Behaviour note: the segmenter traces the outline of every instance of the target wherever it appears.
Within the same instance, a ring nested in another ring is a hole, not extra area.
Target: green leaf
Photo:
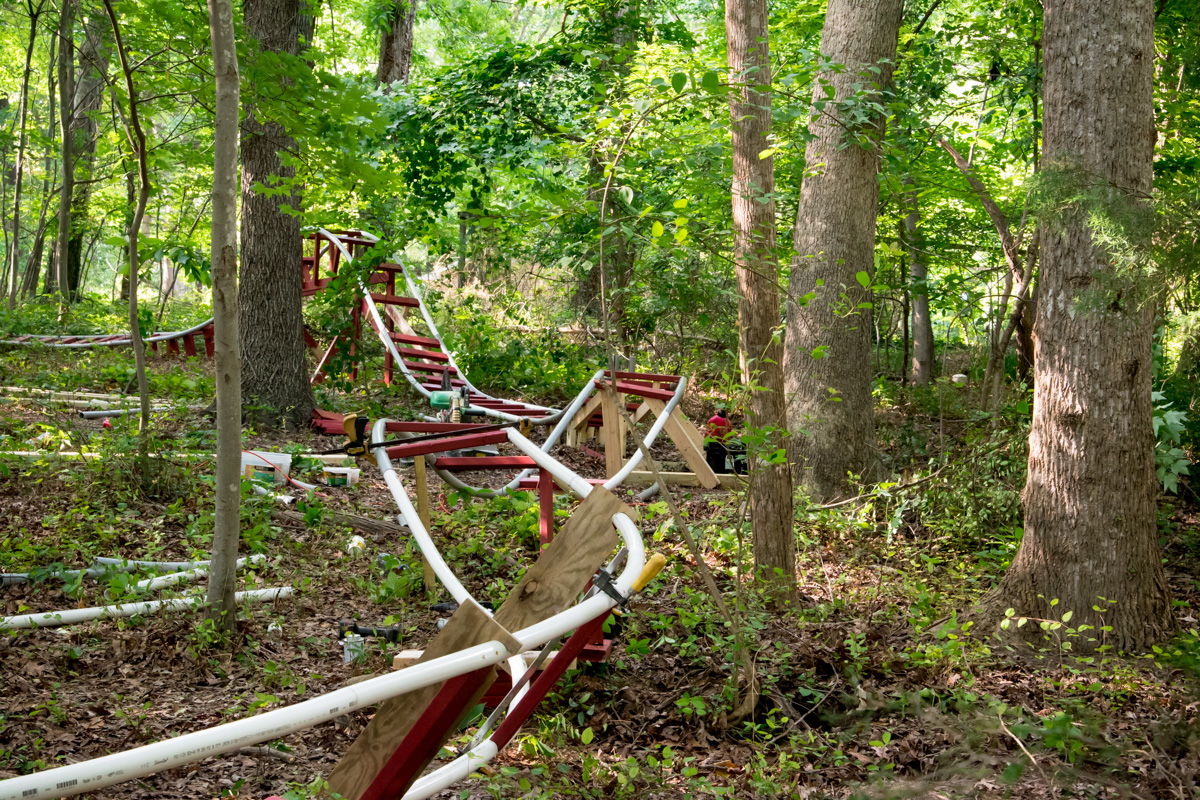
[[[863,270],[856,273],[856,279],[863,288],[868,288],[871,282],[869,274]]]
[[[701,83],[702,88],[708,91],[716,91],[719,87],[719,77],[715,71],[709,71],[702,76]]]
[[[589,745],[593,740],[594,736],[594,732],[592,728],[588,727],[581,732],[580,739],[583,745]]]
[[[652,228],[652,235],[655,237],[661,237],[664,232],[664,227],[660,221],[654,221]]]
[[[682,209],[686,208],[689,202],[687,198],[681,198],[673,201],[673,207],[676,209]]]
[[[672,74],[671,81],[671,85],[677,93],[681,93],[685,89],[687,82],[687,75],[683,72]]]
[[[1073,615],[1073,611],[1068,611],[1063,614],[1061,620],[1065,623],[1070,621]]]

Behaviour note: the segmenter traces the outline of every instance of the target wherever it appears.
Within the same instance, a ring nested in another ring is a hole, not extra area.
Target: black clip
[[[401,638],[401,630],[399,626],[385,627],[361,626],[350,620],[340,620],[339,624],[338,639],[342,641],[347,633],[353,633],[365,637],[381,638],[393,643],[399,642]]]
[[[597,573],[592,582],[594,586],[612,598],[617,602],[618,607],[623,608],[628,604],[629,600],[627,596],[621,594],[617,588],[613,577],[605,568],[600,568]]]

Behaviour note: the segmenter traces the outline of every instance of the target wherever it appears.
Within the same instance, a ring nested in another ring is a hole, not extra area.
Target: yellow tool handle
[[[649,582],[659,574],[666,564],[666,559],[664,554],[655,552],[648,560],[646,564],[632,585],[631,592],[641,592]]]

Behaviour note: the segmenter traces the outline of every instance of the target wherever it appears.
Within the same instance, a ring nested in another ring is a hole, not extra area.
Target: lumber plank
[[[660,471],[663,481],[669,485],[701,487],[699,477],[693,472],[670,472]],[[651,471],[633,471],[626,478],[624,485],[629,486],[648,486],[656,482]],[[719,487],[724,490],[735,490],[744,489],[746,485],[744,477],[732,474],[716,475],[719,482]]]
[[[703,436],[679,411],[677,406],[667,418],[664,429],[674,442],[691,470],[697,475],[699,484],[705,488],[716,488],[720,483],[716,474],[708,464],[703,449]],[[667,405],[658,399],[646,398],[645,403],[650,406],[657,416],[663,416]]]
[[[329,789],[353,800],[363,795],[442,687],[442,682],[389,700],[382,704],[370,723],[342,758],[329,777]],[[472,600],[460,606],[444,627],[429,643],[417,663],[423,663],[493,639],[500,642],[512,652],[519,650],[519,643],[498,623]]]
[[[619,498],[597,485],[585,500],[579,505],[495,614],[495,621],[509,630],[519,630],[549,617],[569,607],[616,547],[620,538],[612,522],[613,515],[623,511],[637,519]]]
[[[615,394],[607,389],[600,389],[601,403],[603,419],[603,441],[605,453],[606,477],[611,478],[619,472],[623,464],[625,439],[622,435],[624,428],[618,409]]]

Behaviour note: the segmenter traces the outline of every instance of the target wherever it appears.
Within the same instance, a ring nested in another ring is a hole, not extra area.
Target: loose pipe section
[[[198,598],[181,598],[179,599],[139,602],[48,612],[43,612],[0,618],[0,631],[41,627],[52,627],[82,623],[101,618],[115,618],[156,613],[160,611],[179,610],[196,607],[201,604]],[[273,588],[235,593],[235,601],[267,601],[291,596],[293,590],[289,587]]]

